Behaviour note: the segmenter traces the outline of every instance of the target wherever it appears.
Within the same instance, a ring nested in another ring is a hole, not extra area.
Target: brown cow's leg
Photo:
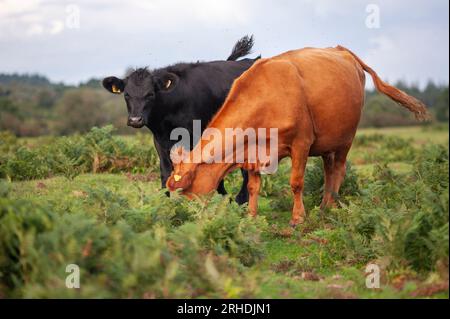
[[[305,218],[305,212],[302,195],[303,191],[304,183],[304,174],[308,157],[309,147],[300,146],[292,150],[291,158],[292,162],[292,169],[291,173],[290,182],[291,188],[294,195],[294,204],[292,214],[292,218],[289,224],[293,227],[300,223],[303,223]]]
[[[324,209],[330,205],[334,204],[333,193],[333,180],[334,158],[334,153],[330,153],[323,156],[322,157],[324,169],[324,192],[322,201],[320,207],[320,209]]]
[[[350,149],[351,145],[347,147],[336,151],[334,161],[333,178],[332,176],[333,184],[333,190],[332,194],[336,196],[339,192],[340,187],[345,177],[346,171],[346,161],[347,155]]]
[[[247,187],[249,194],[249,214],[254,217],[257,214],[258,196],[260,190],[261,182],[261,177],[259,172],[249,171],[248,174],[248,178],[249,176]]]

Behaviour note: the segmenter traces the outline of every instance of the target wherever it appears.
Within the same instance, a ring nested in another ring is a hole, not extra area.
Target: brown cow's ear
[[[157,75],[156,80],[156,84],[157,88],[161,91],[170,91],[174,89],[177,85],[179,80],[179,78],[176,74],[169,72],[165,72],[162,74]]]
[[[112,93],[117,94],[121,94],[124,90],[125,85],[124,81],[116,77],[112,76],[111,77],[107,77],[103,79],[102,84],[105,89]]]

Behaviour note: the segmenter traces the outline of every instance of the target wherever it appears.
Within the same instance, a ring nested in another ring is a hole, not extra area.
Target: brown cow
[[[374,71],[349,50],[340,46],[334,48],[307,48],[290,51],[274,57],[260,60],[238,78],[234,83],[226,100],[208,126],[224,132],[226,128],[278,128],[278,154],[279,160],[290,155],[292,163],[290,183],[294,196],[294,204],[290,224],[294,226],[304,221],[305,213],[302,197],[304,182],[304,174],[308,156],[321,156],[324,164],[325,178],[324,193],[321,208],[334,205],[333,194],[337,194],[345,175],[346,158],[355,135],[364,102],[365,71],[371,75],[377,90],[383,93],[415,114],[417,119],[425,119],[428,115],[425,105],[402,91],[382,81]],[[249,178],[248,189],[250,194],[249,211],[252,216],[257,213],[257,198],[260,188],[261,181],[259,165],[249,163],[246,157],[244,163],[177,163],[166,185],[171,191],[181,188],[182,193],[190,197],[194,194],[207,194],[214,190],[227,173],[239,167],[243,167],[249,170]],[[203,138],[195,147],[201,150],[208,144]],[[187,155],[192,157],[194,150]]]

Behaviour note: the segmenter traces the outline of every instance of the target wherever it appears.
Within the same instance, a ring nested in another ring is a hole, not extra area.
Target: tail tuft
[[[247,55],[251,53],[251,50],[254,44],[254,42],[253,35],[250,36],[246,35],[236,42],[230,55],[227,59],[227,61],[236,61],[237,59]]]

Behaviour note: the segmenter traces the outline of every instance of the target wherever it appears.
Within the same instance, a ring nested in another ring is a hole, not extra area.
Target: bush
[[[443,267],[448,271],[449,238],[448,231],[449,180],[448,175],[448,148],[440,145],[429,145],[418,151],[413,162],[413,169],[409,173],[397,174],[385,163],[376,165],[370,178],[364,180],[364,185],[358,186],[356,178],[352,177],[354,173],[349,174],[351,182],[344,187],[340,198],[351,195],[351,201],[341,200],[342,208],[334,208],[322,215],[316,207],[310,212],[305,224],[301,227],[305,237],[304,241],[312,240],[316,244],[307,246],[306,250],[296,262],[296,267],[304,271],[320,271],[341,263],[363,266],[370,262],[375,262],[392,272],[409,269],[424,275],[431,271],[437,271]],[[315,190],[321,185],[321,170],[318,161],[311,168],[307,180],[311,190],[305,196],[305,203],[318,202],[321,194]]]
[[[3,175],[13,180],[41,179],[50,176],[51,168],[47,164],[45,159],[40,152],[36,152],[29,149],[25,147],[20,147],[11,158],[7,159],[2,164],[1,170]]]
[[[409,266],[418,271],[428,271],[434,269],[437,262],[448,259],[448,195],[448,150],[441,146],[424,147],[414,166],[414,172],[406,175],[397,175],[385,165],[378,165],[374,171],[373,176],[374,182],[367,185],[362,192],[362,196],[353,199],[349,206],[345,206],[346,216],[342,224],[351,225],[348,232],[364,236],[369,246],[373,248],[377,256],[387,258],[394,268],[398,267]]]
[[[365,151],[362,157],[365,163],[394,162],[398,162],[400,161],[408,163],[412,163],[415,159],[416,151],[412,145],[413,145],[412,139],[405,139],[394,136],[390,136],[378,134],[371,134],[369,135],[360,135],[355,138],[353,145],[353,147],[363,147]]]
[[[148,170],[155,171],[159,169],[158,164],[159,160],[156,151],[152,145],[149,137],[137,136],[139,143],[129,144],[119,137],[113,135],[114,129],[111,125],[100,128],[93,127],[90,132],[82,136],[76,135],[70,137],[52,138],[44,143],[33,147],[27,146],[19,146],[10,135],[7,140],[0,145],[0,177],[6,177],[12,180],[25,180],[46,178],[50,176],[61,175],[71,180],[82,173],[93,172],[114,172],[129,171],[140,172]]]
[[[264,218],[243,217],[246,211],[235,203],[228,207],[229,199],[218,195],[208,200],[208,204],[189,201],[181,197],[171,201],[161,192],[144,198],[137,207],[131,208],[125,198],[114,194],[111,190],[101,187],[86,190],[86,197],[74,200],[83,202],[91,208],[88,214],[78,205],[68,214],[56,206],[39,204],[31,201],[13,200],[6,197],[0,199],[0,289],[6,297],[48,298],[57,297],[146,297],[150,298],[213,297],[234,297],[251,296],[256,288],[252,278],[242,272],[244,265],[251,265],[261,257],[263,249],[260,237],[265,225]],[[81,289],[73,290],[65,287],[66,267],[69,263],[80,266],[81,280]]]

